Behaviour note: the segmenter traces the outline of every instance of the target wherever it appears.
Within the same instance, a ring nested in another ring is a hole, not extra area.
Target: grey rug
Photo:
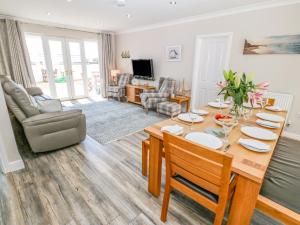
[[[99,142],[99,143],[104,144],[112,142],[130,134],[143,130],[146,127],[150,125],[162,121],[168,117],[161,115],[157,117],[156,112],[150,110],[148,114],[145,114],[144,110],[139,106],[134,104],[115,101],[114,99],[109,101],[104,101],[85,104],[76,104],[65,108],[72,109],[82,109],[86,116],[87,126],[87,134],[91,137]]]

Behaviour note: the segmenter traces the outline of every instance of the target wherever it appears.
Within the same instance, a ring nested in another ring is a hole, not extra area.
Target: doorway
[[[100,78],[100,71],[97,40],[83,40],[43,36],[31,34],[26,34],[26,40],[32,67],[33,73],[37,86],[41,88],[45,94],[64,100],[68,100],[88,97],[88,96],[100,94],[100,86],[99,82]]]
[[[223,76],[223,70],[227,70],[229,66],[230,53],[233,33],[224,33],[223,34],[203,35],[199,35],[196,37],[195,50],[194,62],[192,86],[192,96],[191,109],[198,109],[204,106],[210,101],[214,101],[216,98],[219,90],[216,84],[224,79]]]

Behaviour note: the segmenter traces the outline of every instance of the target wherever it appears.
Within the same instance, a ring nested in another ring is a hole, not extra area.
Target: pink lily
[[[263,82],[259,84],[258,83],[257,88],[263,90],[267,90],[269,86],[269,83],[267,82]]]
[[[225,81],[217,83],[217,86],[222,89],[223,88],[227,85],[227,81]]]

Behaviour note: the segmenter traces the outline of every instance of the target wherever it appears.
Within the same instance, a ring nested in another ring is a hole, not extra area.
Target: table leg
[[[186,103],[186,109],[188,113],[190,110],[190,101],[189,99]]]
[[[259,193],[261,185],[242,176],[239,176],[237,182],[235,191],[231,207],[227,224],[230,225],[249,225],[251,221],[252,215],[253,215],[256,203]]]
[[[158,198],[160,194],[161,180],[162,154],[162,141],[159,139],[152,136],[150,136],[150,144],[149,163],[149,167],[148,186],[148,191],[153,195]]]

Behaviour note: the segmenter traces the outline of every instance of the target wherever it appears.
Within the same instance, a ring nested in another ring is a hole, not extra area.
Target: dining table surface
[[[236,173],[237,177],[237,183],[235,192],[232,201],[227,224],[242,225],[250,224],[258,195],[266,172],[279,138],[284,128],[285,121],[280,122],[280,128],[270,128],[262,127],[255,122],[259,118],[255,115],[259,112],[263,112],[278,115],[286,119],[287,113],[286,111],[276,112],[263,109],[253,109],[251,115],[248,119],[240,118],[237,126],[233,127],[228,137],[229,146],[223,146],[219,151],[225,151],[233,156],[232,167],[232,172]],[[209,113],[205,116],[201,116],[205,119],[201,122],[192,124],[181,120],[177,118],[170,118],[147,127],[143,130],[150,135],[150,143],[149,164],[148,191],[154,196],[159,198],[161,187],[163,136],[161,129],[163,127],[173,125],[178,125],[184,128],[182,136],[186,136],[189,132],[204,132],[208,128],[223,128],[215,122],[215,114],[224,113],[229,109],[223,109],[215,108],[208,106],[201,108]],[[258,127],[265,129],[270,130],[278,135],[277,139],[272,141],[258,140],[271,146],[269,152],[256,152],[247,149],[238,143],[239,138],[254,139],[241,132],[241,128],[245,126]]]

